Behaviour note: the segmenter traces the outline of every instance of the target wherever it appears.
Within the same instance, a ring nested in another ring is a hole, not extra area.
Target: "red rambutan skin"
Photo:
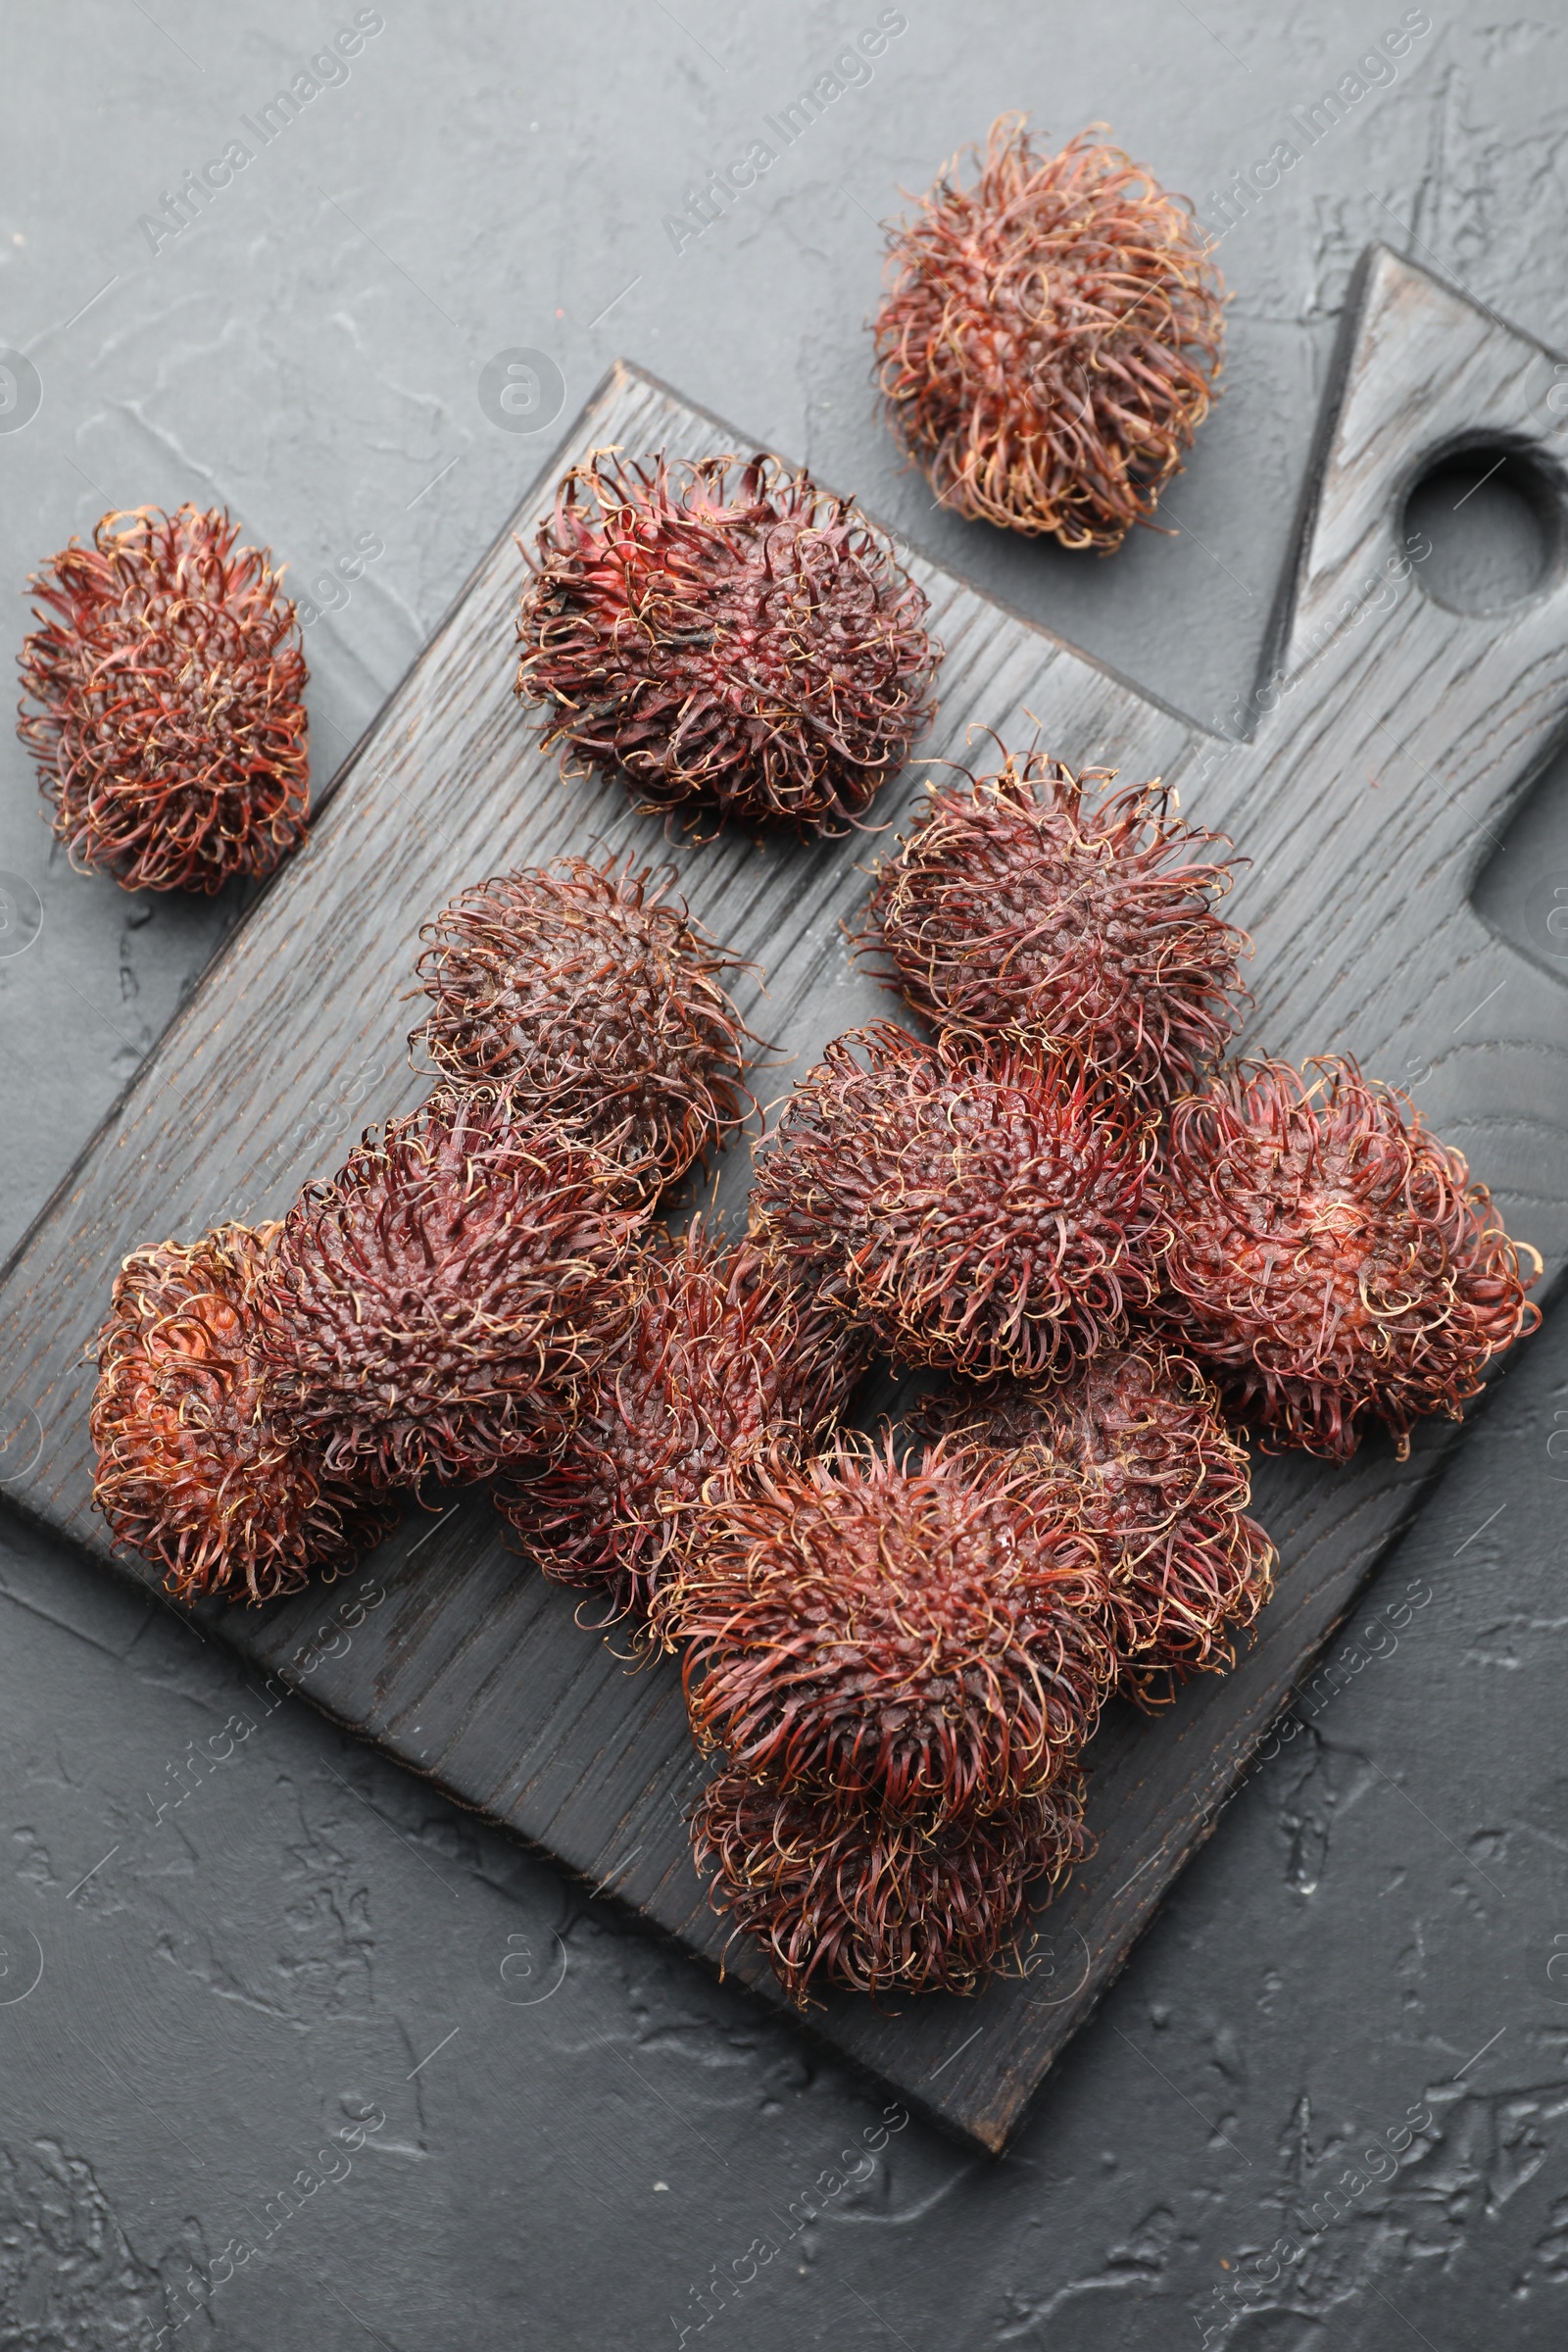
[[[457,1480],[485,1478],[509,1457],[561,1441],[580,1405],[589,1378],[625,1326],[625,1298],[612,1281],[648,1213],[628,1197],[623,1172],[571,1135],[521,1113],[504,1086],[442,1086],[416,1111],[366,1136],[333,1180],[309,1185],[284,1221],[259,1299],[277,1395],[334,1470],[379,1485],[415,1487],[427,1476]]]
[[[724,1246],[695,1231],[679,1241],[656,1240],[639,1251],[622,1279],[631,1308],[625,1335],[607,1360],[559,1458],[533,1474],[523,1465],[494,1483],[493,1498],[545,1573],[556,1581],[606,1593],[612,1617],[642,1616],[696,1521],[705,1483],[762,1446],[818,1437],[845,1403],[861,1364],[836,1320],[803,1305],[776,1282],[751,1245]]]
[[[1001,1961],[1017,1956],[1026,1888],[1044,1879],[1054,1885],[1085,1851],[1082,1775],[1064,1772],[1047,1792],[982,1818],[944,1823],[910,1818],[872,1802],[799,1785],[784,1790],[729,1770],[708,1783],[693,1818],[693,1847],[698,1869],[716,1873],[710,1900],[762,1945],[785,1991],[803,2007],[812,1986],[834,1984],[859,1993],[976,1992]]]
[[[1070,1481],[1050,1489],[1033,1464],[1026,1476],[994,1450],[930,1448],[916,1461],[843,1440],[806,1465],[776,1457],[748,1464],[740,1478],[710,1482],[680,1573],[656,1598],[656,1628],[667,1643],[683,1642],[687,1710],[699,1747],[722,1750],[738,1772],[788,1784],[803,1780],[943,1821],[996,1810],[1046,1788],[1088,1738],[1115,1665],[1102,1622],[1106,1596],[1100,1548],[1079,1525]]]
[[[1415,1421],[1430,1414],[1459,1419],[1491,1360],[1541,1320],[1525,1294],[1541,1263],[1534,1251],[1507,1239],[1484,1186],[1471,1183],[1465,1158],[1433,1138],[1406,1095],[1364,1079],[1351,1059],[1324,1055],[1298,1071],[1283,1061],[1248,1061],[1220,1073],[1205,1092],[1172,1108],[1162,1183],[1173,1235],[1165,1265],[1164,1318],[1220,1377],[1238,1413],[1272,1446],[1297,1446],[1329,1459],[1348,1459],[1372,1420],[1387,1424],[1404,1459]]]
[[[938,1027],[972,1039],[1031,1043],[1079,1056],[1089,1070],[1115,1078],[1156,1108],[1199,1084],[1201,1072],[1224,1052],[1237,1022],[1238,958],[1251,944],[1212,910],[1230,886],[1226,839],[1183,824],[1158,783],[1129,787],[1085,808],[1085,795],[1114,782],[1114,771],[1089,769],[1078,774],[1033,750],[991,774],[966,777],[966,791],[932,786],[909,840],[877,870],[861,945],[883,951],[910,1006]]]
[[[169,1589],[186,1602],[216,1592],[258,1602],[303,1588],[313,1565],[343,1574],[396,1523],[399,1507],[373,1499],[329,1473],[276,1409],[258,1346],[255,1292],[279,1227],[225,1224],[190,1247],[170,1243],[137,1250],[123,1261],[96,1346],[99,1373],[89,1421],[98,1460],[93,1498],[118,1541],[166,1569]]]
[[[519,612],[518,695],[554,706],[542,738],[604,767],[620,767],[648,809],[670,809],[698,798],[745,823],[785,822],[806,835],[852,824],[905,761],[935,709],[929,690],[940,653],[925,633],[926,598],[896,560],[890,542],[853,507],[768,457],[614,463],[602,452],[564,477]]]
[[[268,552],[237,546],[238,528],[220,509],[204,514],[186,504],[171,514],[148,509],[106,514],[86,548],[73,540],[32,582],[41,629],[25,638],[20,667],[25,696],[19,732],[36,760],[56,834],[78,870],[107,870],[125,887],[216,893],[234,875],[269,875],[305,837],[309,795],[305,663],[292,602],[283,597]]]
[[[1165,194],[1147,170],[1084,131],[1052,157],[1035,150],[1022,116],[1004,116],[992,126],[973,185],[961,186],[956,157],[890,242],[887,291],[875,326],[880,384],[893,429],[952,511],[1029,535],[1053,534],[1068,549],[1115,550],[1133,524],[1151,520],[1160,490],[1180,465],[1217,390],[1225,299],[1208,241],[1184,201]]]
[[[1110,1340],[1127,1311],[1145,1308],[1153,1298],[1163,1233],[1148,1182],[1153,1124],[1113,1089],[1034,1049],[1001,1045],[967,1058],[958,1041],[927,1046],[888,1022],[838,1039],[794,1093],[770,1146],[760,1155],[752,1198],[753,1230],[773,1263],[906,1364],[947,1366],[983,1377],[1003,1370],[1024,1377],[1061,1371]]]
[[[1219,1391],[1190,1358],[1140,1333],[1127,1347],[1100,1354],[1062,1384],[957,1386],[926,1400],[910,1422],[922,1438],[946,1435],[1018,1451],[1020,1464],[1038,1453],[1048,1479],[1076,1478],[1083,1523],[1102,1546],[1110,1598],[1110,1625],[1124,1692],[1149,1704],[1169,1694],[1170,1682],[1201,1669],[1224,1670],[1235,1661],[1227,1635],[1251,1624],[1271,1594],[1276,1553],[1262,1528],[1247,1514],[1250,1494],[1247,1452],[1223,1426]]]
[[[416,969],[433,1010],[412,1036],[443,1069],[463,1079],[506,1081],[516,1102],[545,1116],[570,1121],[600,1147],[655,1163],[661,1182],[671,1183],[741,1123],[753,1101],[739,1083],[752,1038],[716,976],[739,963],[678,906],[663,903],[652,876],[573,858],[487,881],[463,893],[420,935],[428,944]]]

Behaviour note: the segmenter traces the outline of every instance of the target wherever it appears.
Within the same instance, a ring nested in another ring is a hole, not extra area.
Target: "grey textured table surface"
[[[1568,1780],[1560,1764],[1568,1316],[1558,1312],[1508,1375],[1306,1698],[996,2165],[925,2133],[755,2005],[290,1701],[205,1775],[181,1765],[242,1703],[236,1662],[96,1570],[0,1523],[0,2346],[443,2347],[627,2344],[1238,2347],[1557,2345],[1568,2306]],[[1568,348],[1568,23],[1477,13],[1434,19],[1394,67],[1357,64],[1402,12],[1103,9],[585,9],[385,7],[349,69],[266,141],[244,129],[357,11],[83,0],[67,11],[7,13],[0,340],[29,355],[41,405],[0,443],[4,576],[13,583],[108,506],[222,499],[318,598],[307,640],[318,770],[325,773],[397,680],[564,423],[618,350],[821,468],[927,548],[1202,721],[1218,724],[1251,689],[1348,269],[1373,236],[1422,259],[1557,348]],[[1004,106],[1027,106],[1054,139],[1100,118],[1218,225],[1218,193],[1348,75],[1364,91],[1224,239],[1233,303],[1227,393],[1153,534],[1104,564],[1012,543],[936,513],[876,423],[861,324],[879,281],[877,219]],[[20,746],[6,742],[0,858],[24,918],[0,960],[0,1240],[18,1238],[240,909],[129,898],[52,859]],[[1568,769],[1550,769],[1479,888],[1488,919],[1543,960],[1568,871]],[[865,28],[903,17],[884,49],[719,222],[687,236],[664,222]],[[1422,502],[1451,592],[1518,566],[1529,532],[1507,495],[1450,485]],[[141,223],[235,137],[259,152],[177,236]],[[558,416],[507,416],[488,363],[517,349],[560,373]],[[381,551],[330,592],[312,584],[368,545]]]

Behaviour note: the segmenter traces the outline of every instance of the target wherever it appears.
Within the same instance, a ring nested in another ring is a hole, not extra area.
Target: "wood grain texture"
[[[1277,638],[1279,678],[1253,741],[1223,745],[935,565],[907,554],[947,651],[929,755],[962,759],[972,723],[1026,744],[1037,716],[1058,757],[1176,782],[1189,815],[1233,829],[1249,855],[1232,906],[1257,941],[1247,1044],[1278,1054],[1354,1051],[1371,1074],[1410,1085],[1439,1132],[1466,1150],[1518,1231],[1559,1264],[1568,1239],[1562,1178],[1568,1087],[1562,984],[1494,936],[1470,907],[1470,881],[1566,716],[1568,621],[1560,561],[1535,598],[1500,614],[1456,615],[1391,572],[1406,489],[1435,456],[1477,438],[1547,451],[1555,418],[1532,408],[1547,355],[1420,270],[1378,249],[1365,264]],[[878,983],[852,967],[840,924],[861,905],[869,842],[671,841],[612,783],[566,784],[539,754],[511,692],[518,536],[530,537],[563,466],[607,443],[699,454],[748,445],[652,380],[617,368],[484,560],[420,661],[346,762],[307,848],[265,893],[25,1240],[0,1281],[0,1350],[10,1425],[42,1433],[4,1483],[22,1508],[107,1560],[106,1534],[90,1512],[89,1346],[120,1258],[140,1241],[191,1237],[221,1217],[279,1214],[306,1178],[330,1171],[362,1123],[413,1105],[429,1083],[404,1056],[417,929],[462,885],[507,867],[604,845],[670,861],[702,921],[762,968],[742,1011],[804,1068],[832,1035],[891,1008]],[[470,1494],[439,1522],[416,1516],[353,1580],[257,1612],[205,1606],[200,1620],[343,1722],[710,1959],[725,1945],[687,1857],[683,1816],[701,1781],[670,1664],[636,1671],[574,1621],[574,1601],[505,1551],[487,1502]],[[931,1995],[892,2015],[835,1996],[809,2027],[955,2131],[996,2150],[1247,1769],[1248,1759],[1441,1462],[1449,1433],[1427,1429],[1403,1466],[1377,1441],[1341,1472],[1297,1459],[1259,1464],[1256,1504],[1282,1550],[1280,1591],[1234,1675],[1206,1679],[1155,1723],[1115,1707],[1094,1744],[1090,1818],[1100,1848],[1045,1917],[1034,1971],[967,2002]],[[877,804],[878,820],[897,820],[921,787],[916,764]],[[738,1206],[750,1178],[744,1147],[725,1161],[719,1202]],[[768,1972],[736,1942],[729,1971],[771,1994]]]

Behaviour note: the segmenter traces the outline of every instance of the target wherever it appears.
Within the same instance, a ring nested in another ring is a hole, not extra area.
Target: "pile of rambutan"
[[[1153,1709],[1196,1674],[1225,1671],[1273,1589],[1275,1550],[1250,1511],[1249,1436],[1344,1459],[1377,1422],[1403,1453],[1417,1416],[1460,1413],[1494,1358],[1531,1325],[1529,1250],[1510,1242],[1459,1154],[1436,1142],[1409,1101],[1340,1058],[1295,1069],[1222,1059],[1242,1018],[1244,938],[1217,910],[1230,883],[1229,842],[1187,824],[1162,787],[1072,771],[1035,751],[930,793],[909,835],[875,872],[860,948],[877,956],[930,1040],[884,1022],[836,1042],[797,1086],[758,1164],[751,1219],[759,1260],[812,1314],[902,1366],[947,1373],[905,1418],[904,1452],[838,1436],[826,1451],[754,1450],[714,1476],[652,1604],[656,1630],[681,1648],[693,1736],[720,1761],[692,1825],[714,1903],[762,1944],[785,1989],[970,1990],[1024,1948],[1031,1886],[1047,1888],[1085,1848],[1083,1749],[1111,1691]]]
[[[419,1107],[369,1131],[277,1221],[133,1251],[98,1340],[96,1499],[120,1543],[160,1566],[177,1596],[269,1599],[344,1569],[433,1483],[483,1482],[524,1553],[644,1652],[679,1651],[692,1736],[714,1768],[691,1826],[713,1903],[761,1946],[786,1993],[975,1991],[1000,1965],[1027,1966],[1029,1906],[1085,1853],[1086,1746],[1115,1693],[1148,1710],[1229,1666],[1271,1594],[1276,1555],[1250,1510],[1249,1440],[1343,1461],[1378,1427],[1402,1456],[1421,1417],[1460,1417],[1496,1357],[1533,1325],[1531,1255],[1406,1098],[1346,1060],[1233,1060],[1248,939],[1222,917],[1232,845],[1184,819],[1171,793],[1000,746],[996,769],[938,783],[873,878],[858,949],[875,958],[909,1015],[839,1037],[796,1086],[757,1161],[746,1236],[670,1226],[673,1194],[747,1123],[753,1039],[726,985],[741,967],[648,872],[572,858],[468,887],[426,925],[416,968],[433,1088]],[[905,759],[931,707],[924,599],[863,517],[769,461],[615,464],[603,452],[564,482],[522,608],[519,690],[554,707],[547,738],[622,769],[653,807],[709,806],[812,832],[856,820]],[[980,194],[1017,228],[1013,249],[950,186],[911,244],[888,366],[939,480],[972,480],[975,510],[1104,545],[1147,510],[1204,401],[1215,295],[1164,201],[1083,142],[1042,165],[1012,131],[993,142]],[[32,725],[76,854],[138,881],[215,881],[288,835],[294,729],[275,668],[279,619],[220,519],[182,515],[75,550],[48,599],[78,630],[29,643],[48,715]],[[976,385],[1049,331],[1081,355],[1023,414],[975,416]],[[851,1426],[856,1387],[875,1357],[935,1383],[878,1441]],[[201,694],[223,703],[227,766],[168,756]],[[1092,496],[1049,443],[1070,411]],[[957,270],[964,300],[940,318],[932,306]],[[160,768],[172,832],[149,826]]]
[[[1088,1120],[1097,1145],[1079,1144],[1050,1207],[1030,1196],[1050,1172],[1039,1148],[1025,1148],[1005,1182],[954,1121],[953,1149],[982,1175],[990,1201],[984,1294],[1025,1306],[1048,1263],[1069,1287],[1096,1200],[1086,1181],[1121,1144],[1133,1106],[1150,1119],[1141,1195],[1123,1194],[1099,1245],[1107,1253],[1115,1227],[1142,1284],[1085,1313],[1055,1309],[1064,1342],[1049,1369],[1088,1368],[1105,1351],[1151,1396],[1200,1375],[1232,1417],[1263,1440],[1345,1459],[1377,1421],[1405,1452],[1417,1417],[1460,1414],[1495,1357],[1540,1318],[1526,1298],[1535,1252],[1510,1241],[1461,1155],[1433,1138],[1409,1099],[1335,1055],[1305,1065],[1221,1058],[1244,1011],[1239,969],[1250,944],[1216,911],[1230,882],[1228,841],[1187,824],[1157,783],[1116,791],[1104,770],[1078,775],[1035,751],[956,789],[933,785],[906,841],[875,872],[861,948],[884,958],[911,1010],[938,1031],[935,1045],[900,1047],[978,1102],[988,1101],[998,1052],[1035,1054],[1060,1106],[1085,1099],[1086,1072],[1102,1091]],[[786,1112],[758,1185],[758,1224],[776,1261],[808,1268],[824,1298],[854,1315],[923,1195],[890,1152],[878,1123],[879,1084],[870,1072],[833,1097],[855,1167],[825,1186],[813,1162],[825,1072],[815,1072]],[[894,1353],[967,1374],[1033,1374],[1011,1347],[969,1348],[966,1337],[984,1318],[981,1284],[955,1281],[965,1219],[930,1217],[927,1241],[900,1262],[900,1294],[918,1299],[918,1331],[895,1337]],[[1125,1348],[1139,1325],[1180,1355]]]
[[[679,1510],[739,1446],[790,1426],[814,1439],[853,1378],[857,1344],[767,1273],[757,1254],[691,1241],[678,1252],[648,1238],[660,1200],[741,1122],[750,1036],[720,977],[736,964],[647,874],[568,858],[553,868],[504,875],[464,893],[430,924],[418,973],[432,1008],[410,1042],[427,1049],[441,1076],[419,1108],[366,1134],[330,1180],[308,1185],[281,1222],[135,1252],[125,1262],[100,1341],[92,1427],[100,1461],[95,1495],[119,1542],[164,1567],[182,1597],[217,1592],[260,1600],[301,1585],[310,1566],[340,1571],[426,1482],[489,1481],[549,1570],[569,1582],[602,1581],[616,1607],[645,1604]],[[566,1495],[574,1498],[570,1535],[559,1534]]]
[[[1070,1482],[988,1446],[931,1446],[915,1457],[843,1438],[811,1460],[774,1450],[709,1482],[698,1535],[655,1607],[664,1638],[683,1646],[689,1716],[700,1746],[724,1758],[693,1820],[697,1859],[716,1864],[718,1896],[763,1947],[792,1998],[824,1982],[870,1993],[976,1990],[1015,1934],[1027,1886],[1059,1876],[1083,1848],[1080,1753],[1113,1673],[1100,1548],[1083,1524]]]

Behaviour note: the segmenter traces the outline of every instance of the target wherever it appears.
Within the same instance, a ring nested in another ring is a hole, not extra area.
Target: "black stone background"
[[[294,1701],[266,1717],[229,1761],[179,1777],[245,1696],[225,1651],[8,1517],[0,1531],[0,2347],[1236,2347],[1245,2351],[1561,2344],[1568,2311],[1568,1783],[1561,1758],[1561,1518],[1568,1488],[1568,1316],[1558,1309],[1477,1419],[1446,1483],[1332,1650],[1337,1665],[1234,1803],[999,2163],[913,2125],[882,2134],[883,2092]],[[1402,17],[1397,6],[936,5],[908,0],[906,27],[722,220],[676,253],[661,220],[880,15],[875,6],[412,4],[390,0],[344,85],[322,91],[195,224],[152,254],[137,220],[354,17],[350,7],[80,0],[7,11],[0,340],[27,347],[44,391],[33,420],[0,439],[5,579],[12,584],[110,506],[222,501],[311,587],[366,535],[385,549],[308,633],[313,737],[322,776],[379,706],[611,358],[630,355],[1183,710],[1211,721],[1250,686],[1350,268],[1373,237],[1430,262],[1532,332],[1568,349],[1568,17],[1448,8],[1223,244],[1233,302],[1226,395],[1152,533],[1109,562],[1068,557],[936,514],[876,421],[863,322],[879,286],[879,219],[1005,106],[1027,107],[1053,141],[1096,120],[1200,206]],[[21,913],[0,965],[1,1223],[9,1246],[72,1161],[241,909],[122,894],[52,855],[21,747],[0,741],[0,857]],[[1554,887],[1568,882],[1568,798],[1553,769],[1482,887],[1491,918],[1542,956]],[[1426,504],[1456,580],[1517,567],[1531,522],[1503,485]],[[545,352],[564,380],[560,421],[533,434],[502,429],[479,405],[483,363],[516,346]],[[384,2115],[344,2177],[306,2193],[325,2132]]]

